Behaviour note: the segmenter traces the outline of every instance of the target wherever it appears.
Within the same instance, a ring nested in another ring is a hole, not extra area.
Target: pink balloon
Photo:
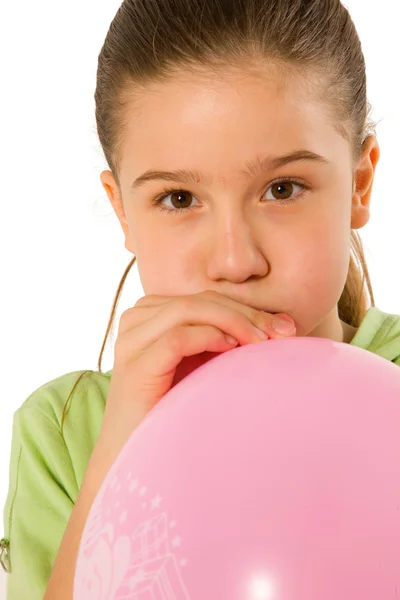
[[[400,369],[394,364],[357,347],[316,338],[290,338],[248,345],[217,356],[180,381],[147,416],[125,445],[106,478],[90,512],[81,541],[75,575],[74,600],[400,600]]]

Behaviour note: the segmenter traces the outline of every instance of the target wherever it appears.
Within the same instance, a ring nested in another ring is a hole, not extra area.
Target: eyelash
[[[156,208],[162,212],[177,215],[191,211],[199,206],[195,206],[186,208],[167,208],[160,203],[169,195],[176,192],[187,192],[187,190],[176,188],[168,188],[163,190],[162,196],[157,196],[151,203],[156,206]],[[273,186],[280,183],[293,183],[303,188],[302,191],[292,198],[284,200],[276,200],[274,201],[280,204],[292,204],[302,197],[307,190],[311,189],[310,186],[303,183],[295,178],[288,178],[276,180],[270,183],[266,191]]]

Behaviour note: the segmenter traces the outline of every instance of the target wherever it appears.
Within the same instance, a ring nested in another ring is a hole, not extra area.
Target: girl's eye
[[[163,196],[159,197],[154,200],[154,204],[156,204],[160,210],[165,211],[171,213],[179,213],[187,211],[194,208],[191,204],[191,198],[195,197],[189,192],[184,190],[172,189],[166,189]],[[161,203],[169,197],[171,198],[172,208],[165,208],[165,206]]]
[[[296,201],[297,197],[292,195],[293,193],[293,188],[297,186],[303,190],[307,187],[299,182],[288,180],[284,180],[273,184],[267,189],[270,189],[274,197],[267,199],[285,203],[290,203]]]
[[[165,189],[162,196],[155,198],[152,203],[160,210],[172,214],[180,214],[196,208],[196,206],[191,205],[191,200],[195,196],[187,191],[174,188],[172,189]],[[305,192],[310,186],[293,179],[290,178],[278,181],[270,185],[267,191],[270,190],[273,195],[273,198],[267,198],[268,201],[277,202],[280,204],[291,204],[297,201]],[[170,202],[172,207],[168,208],[162,203],[170,197]],[[296,186],[302,190],[294,196],[292,194]]]

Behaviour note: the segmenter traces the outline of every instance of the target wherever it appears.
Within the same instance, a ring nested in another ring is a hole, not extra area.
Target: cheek
[[[198,292],[198,275],[195,282],[195,275],[199,270],[195,268],[196,260],[192,252],[184,245],[164,240],[159,236],[155,245],[153,237],[151,243],[147,240],[142,240],[137,246],[137,251],[136,255],[139,274],[142,286],[146,295],[168,295],[173,296],[179,294],[188,294]]]
[[[293,317],[297,316],[297,322],[308,321],[309,314],[313,314],[316,320],[322,319],[330,313],[339,300],[345,284],[349,267],[350,251],[350,227],[342,223],[337,224],[320,222],[318,227],[312,227],[298,235],[293,235],[285,250],[285,264],[281,266],[280,277],[284,288],[290,291],[288,295],[288,301],[293,310]]]

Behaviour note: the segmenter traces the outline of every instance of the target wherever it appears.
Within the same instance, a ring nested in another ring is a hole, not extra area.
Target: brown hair
[[[285,73],[307,83],[313,98],[323,103],[337,130],[351,145],[354,162],[359,160],[366,139],[375,132],[376,125],[368,118],[371,107],[367,100],[365,61],[357,31],[348,11],[339,0],[124,0],[111,24],[99,56],[95,95],[97,131],[106,160],[118,186],[122,149],[127,122],[127,108],[133,108],[135,96],[150,83],[162,83],[185,71],[204,73],[232,68],[250,68],[266,64],[276,64]],[[375,304],[361,240],[358,233],[352,229],[348,278],[339,303],[339,318],[357,328],[369,307]],[[136,260],[134,256],[125,271],[116,293],[98,362],[100,373],[103,354],[125,279]]]

